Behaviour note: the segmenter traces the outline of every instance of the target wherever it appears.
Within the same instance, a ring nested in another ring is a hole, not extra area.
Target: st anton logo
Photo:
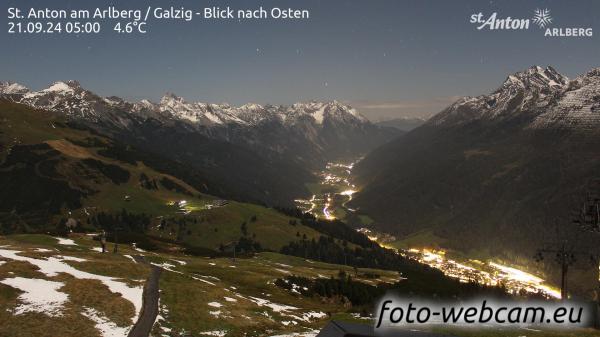
[[[540,28],[544,28],[551,23],[553,19],[550,15],[550,10],[546,9],[537,9],[534,11],[533,22],[536,23]]]
[[[589,27],[548,27],[553,24],[553,18],[550,14],[550,9],[534,9],[532,18],[514,18],[509,16],[501,17],[496,11],[486,17],[482,12],[471,14],[469,22],[476,25],[477,30],[528,30],[532,23],[544,30],[544,37],[593,37],[593,30]]]

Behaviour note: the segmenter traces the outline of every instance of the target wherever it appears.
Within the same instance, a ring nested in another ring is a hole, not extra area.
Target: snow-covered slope
[[[546,112],[563,99],[574,88],[574,84],[581,80],[571,81],[551,67],[543,68],[536,65],[526,70],[510,75],[499,88],[490,94],[476,97],[463,97],[429,120],[426,125],[448,126],[460,125],[477,121],[496,121],[514,118],[533,118]],[[587,83],[597,87],[597,83]]]
[[[530,126],[533,128],[575,128],[585,130],[597,130],[600,125],[600,68],[596,68],[570,82],[558,100],[549,109],[537,116]]]
[[[92,117],[96,114],[98,106],[102,105],[102,99],[90,92],[85,90],[75,81],[68,81],[66,82],[55,82],[48,88],[38,91],[31,91],[23,92],[20,100],[16,99],[15,100],[33,107],[57,111],[61,111],[67,114],[73,115],[78,114],[82,116],[88,116]]]
[[[28,88],[20,84],[12,82],[0,82],[0,94],[3,95],[16,95],[23,94],[29,92]]]

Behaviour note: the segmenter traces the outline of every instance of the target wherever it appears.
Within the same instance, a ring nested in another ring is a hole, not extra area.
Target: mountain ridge
[[[15,101],[39,108],[52,109],[64,108],[64,106],[56,106],[51,103],[60,103],[60,96],[52,100],[48,96],[61,94],[65,96],[70,95],[83,100],[87,95],[91,100],[97,99],[113,107],[129,105],[132,112],[138,112],[146,109],[164,113],[168,116],[192,122],[200,122],[204,125],[233,123],[250,124],[254,121],[245,113],[263,110],[266,118],[280,118],[285,121],[295,122],[295,118],[303,116],[311,116],[318,124],[322,124],[325,118],[341,117],[354,118],[361,122],[370,123],[367,118],[350,106],[335,100],[322,102],[313,100],[305,102],[298,102],[288,105],[279,105],[247,103],[237,107],[226,103],[210,103],[198,101],[188,101],[182,97],[170,92],[165,93],[157,103],[145,99],[135,102],[131,102],[116,96],[102,97],[82,87],[78,81],[74,80],[53,82],[48,88],[33,91],[18,82],[0,82],[0,95],[7,96]],[[72,113],[76,107],[72,107],[65,112]],[[88,107],[93,110],[93,106]]]
[[[190,102],[172,93],[165,94],[158,103],[145,100],[132,103],[116,96],[102,97],[84,88],[76,81],[54,82],[49,88],[33,92],[20,84],[5,82],[0,83],[0,97],[37,108],[61,112],[74,121],[116,136],[122,135],[128,137],[149,127],[165,127],[181,133],[199,134],[209,139],[227,142],[246,148],[266,158],[293,161],[306,166],[311,170],[317,170],[328,161],[343,157],[354,157],[361,155],[400,134],[395,129],[376,126],[350,106],[337,101],[321,102],[313,101],[288,105],[264,105],[249,103],[236,107],[225,103],[217,104],[198,102]],[[140,134],[141,138],[148,139],[149,135]]]
[[[474,97],[466,96],[461,98],[428,120],[426,125],[444,127],[462,125],[475,121],[494,122],[507,119],[518,118],[526,119],[529,123],[525,126],[533,129],[557,127],[564,128],[581,127],[589,129],[594,124],[600,123],[600,117],[596,112],[600,107],[600,68],[593,69],[571,80],[557,72],[553,67],[549,66],[545,69],[539,66],[533,66],[525,70],[509,75],[498,89],[489,94]],[[571,122],[567,124],[557,119],[558,114]],[[567,116],[564,112],[570,112],[572,116]],[[525,111],[529,115],[521,115]]]

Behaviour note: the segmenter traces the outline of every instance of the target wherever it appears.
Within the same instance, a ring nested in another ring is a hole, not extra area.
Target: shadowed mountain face
[[[552,225],[556,221],[565,226],[571,226],[572,212],[583,199],[592,180],[600,178],[600,72],[597,68],[571,81],[551,68],[532,67],[526,71],[509,76],[500,88],[489,95],[463,98],[432,118],[422,126],[372,152],[356,166],[357,182],[361,189],[351,204],[373,218],[381,229],[399,234],[409,234],[426,230],[448,239],[447,244],[463,250],[483,249],[496,255],[506,255],[515,252],[522,256],[531,257],[553,230]]]
[[[293,198],[309,194],[303,185],[313,180],[312,172],[322,167],[327,161],[363,154],[388,141],[398,134],[398,130],[373,125],[354,109],[338,102],[319,102],[299,103],[289,106],[280,106],[251,104],[235,107],[225,104],[212,104],[187,101],[172,94],[165,95],[158,104],[145,100],[133,104],[117,97],[101,97],[83,88],[75,81],[53,83],[49,88],[38,91],[31,91],[22,85],[14,83],[0,83],[0,97],[36,108],[55,112],[65,117],[71,125],[91,130],[148,152],[156,154],[198,170],[213,184],[212,193],[226,197],[271,204],[290,205]]]

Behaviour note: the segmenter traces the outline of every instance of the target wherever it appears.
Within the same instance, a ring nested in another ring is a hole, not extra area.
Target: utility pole
[[[544,259],[544,255],[550,254],[554,257],[554,261],[561,266],[561,299],[567,299],[568,295],[568,275],[569,267],[574,264],[576,260],[576,256],[586,256],[591,258],[595,263],[595,267],[598,271],[598,262],[599,256],[598,252],[594,252],[583,250],[577,250],[574,248],[581,245],[581,241],[569,236],[568,234],[574,235],[581,232],[581,230],[598,234],[600,231],[600,198],[598,194],[600,191],[600,180],[596,180],[590,184],[591,190],[596,192],[587,194],[581,208],[577,209],[572,215],[572,223],[580,227],[575,229],[564,228],[568,232],[561,235],[557,232],[557,239],[549,243],[546,248],[540,249],[537,252],[535,258],[538,262]],[[600,304],[600,286],[596,292],[597,300]],[[561,229],[557,222],[556,227],[557,230]]]
[[[589,183],[588,192],[584,200],[580,209],[575,212],[573,223],[585,231],[596,235],[596,240],[598,240],[598,234],[600,234],[600,179],[595,179]],[[596,251],[590,254],[596,270],[598,271],[597,284],[595,292],[597,310],[600,314],[600,280],[600,270],[599,266],[600,260],[600,252]],[[597,314],[595,318],[596,327],[600,326],[600,316]]]
[[[544,254],[549,254],[554,255],[555,262],[561,266],[561,299],[564,300],[568,298],[568,280],[567,278],[569,267],[576,262],[575,256],[576,252],[569,248],[565,239],[565,242],[557,248],[551,249],[539,249],[535,259],[539,262],[543,259]]]

